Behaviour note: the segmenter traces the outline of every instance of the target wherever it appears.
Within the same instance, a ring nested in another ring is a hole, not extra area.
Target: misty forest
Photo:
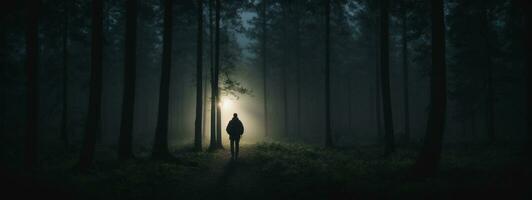
[[[527,199],[532,197],[531,46],[531,7],[526,0],[28,0],[14,1],[9,0],[1,2],[0,41],[1,83],[0,178],[5,196],[80,199],[418,199],[452,199],[478,198]]]

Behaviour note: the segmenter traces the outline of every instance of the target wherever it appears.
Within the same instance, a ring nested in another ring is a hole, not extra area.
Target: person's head
[[[233,116],[233,118],[237,118],[238,117],[237,113],[234,113]]]

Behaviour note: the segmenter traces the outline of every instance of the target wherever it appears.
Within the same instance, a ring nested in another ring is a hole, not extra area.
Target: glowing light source
[[[223,109],[231,109],[233,106],[233,101],[231,99],[227,98],[222,98],[219,104],[219,106]]]

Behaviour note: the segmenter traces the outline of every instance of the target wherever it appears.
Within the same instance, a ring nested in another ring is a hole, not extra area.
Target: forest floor
[[[112,160],[99,160],[89,173],[80,173],[71,168],[75,163],[75,157],[57,158],[42,165],[41,169],[30,179],[20,171],[7,172],[3,179],[10,187],[4,187],[8,193],[13,193],[20,197],[27,197],[37,194],[41,197],[47,197],[77,199],[271,199],[401,199],[458,199],[486,197],[490,199],[498,197],[506,199],[530,199],[532,195],[532,169],[518,149],[514,147],[501,147],[469,146],[444,149],[440,170],[437,176],[427,179],[413,179],[408,176],[410,167],[414,161],[417,152],[413,149],[401,149],[391,156],[381,157],[379,147],[361,147],[357,149],[337,149],[331,150],[304,145],[272,143],[242,145],[239,161],[232,162],[228,149],[211,152],[193,152],[189,150],[181,150],[175,153],[177,159],[168,161],[155,161],[145,158],[140,158],[123,162]]]

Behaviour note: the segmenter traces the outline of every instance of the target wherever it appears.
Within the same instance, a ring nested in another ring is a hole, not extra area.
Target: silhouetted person
[[[242,123],[238,118],[237,113],[233,113],[233,117],[228,124],[226,130],[230,137],[231,155],[233,160],[236,160],[238,156],[239,148],[239,142],[240,138],[244,131],[244,128]]]

